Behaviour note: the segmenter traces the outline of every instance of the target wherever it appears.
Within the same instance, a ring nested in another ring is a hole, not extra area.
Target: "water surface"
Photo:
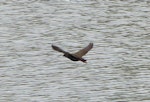
[[[150,58],[150,14],[150,2],[147,0],[138,1],[140,0],[105,0],[107,1],[99,0],[24,0],[20,1],[2,0],[0,2],[0,77],[1,81],[0,88],[0,102],[79,102],[149,102],[150,100]],[[88,61],[87,65],[81,62],[73,62],[62,56],[62,54],[51,49],[51,44],[57,45],[68,51],[73,52],[77,51],[88,44],[90,42],[94,42],[94,47],[84,58]]]

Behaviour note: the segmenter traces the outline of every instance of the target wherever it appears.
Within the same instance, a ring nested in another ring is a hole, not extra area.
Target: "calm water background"
[[[0,3],[0,102],[150,102],[150,0],[1,0]],[[88,44],[90,42],[94,42],[94,47],[84,58],[88,60],[87,64],[80,62],[73,62],[62,56],[62,54],[52,50],[51,45],[52,44],[58,45],[71,52],[77,51]]]

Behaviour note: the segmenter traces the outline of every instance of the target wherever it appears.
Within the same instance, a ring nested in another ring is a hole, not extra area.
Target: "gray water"
[[[150,4],[149,0],[1,0],[0,3],[0,102],[150,102]],[[51,49],[51,44],[57,45],[70,52],[75,52],[89,44],[89,42],[94,42],[94,48],[83,58],[87,59],[87,63],[77,62],[73,62],[62,56],[62,54]]]

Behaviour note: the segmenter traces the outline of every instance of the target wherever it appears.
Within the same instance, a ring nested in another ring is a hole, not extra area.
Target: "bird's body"
[[[77,52],[73,54],[71,54],[68,52],[67,52],[56,46],[52,45],[52,48],[57,51],[64,53],[64,56],[68,58],[73,61],[81,61],[85,63],[86,63],[86,60],[81,57],[84,56],[91,48],[92,50],[93,44],[94,43],[90,43],[89,45]]]
[[[86,60],[82,58],[80,58],[69,53],[66,53],[63,55],[73,61],[79,61],[79,60],[83,62],[86,62]]]
[[[64,56],[72,60],[73,61],[78,61],[79,59],[74,56],[73,55],[69,53],[65,53]]]

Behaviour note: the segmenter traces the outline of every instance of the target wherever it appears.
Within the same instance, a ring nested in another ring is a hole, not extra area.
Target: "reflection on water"
[[[73,1],[65,0],[45,0],[31,1],[27,0],[21,1],[14,1],[9,0],[5,1],[0,1],[1,6],[0,9],[0,35],[0,76],[1,80],[0,89],[0,102],[18,102],[22,101],[35,102],[53,102],[57,101],[64,102],[77,102],[75,101],[84,102],[150,102],[150,88],[150,74],[150,52],[150,38],[149,34],[150,30],[150,15],[149,2],[145,0],[141,1],[134,0],[126,1],[115,1],[109,0],[105,1],[95,0],[71,0]],[[94,42],[94,47],[85,57],[89,63],[85,64],[80,62],[73,62],[52,50],[50,44],[54,44],[62,46],[67,50],[72,51],[77,50],[88,44],[90,42]]]

